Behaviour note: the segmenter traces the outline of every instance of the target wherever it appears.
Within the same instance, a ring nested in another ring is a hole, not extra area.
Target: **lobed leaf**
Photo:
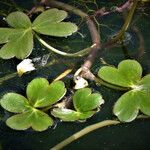
[[[34,109],[32,109],[21,114],[18,114],[11,117],[7,119],[6,124],[11,128],[17,130],[25,130],[31,127],[33,130],[38,131],[43,131],[47,129],[48,127],[53,125],[53,121],[47,114],[43,112],[33,108]]]
[[[91,94],[91,89],[87,88],[84,88],[79,90],[74,94],[73,98],[73,102],[74,106],[77,111],[82,112],[90,111],[97,108],[102,104],[104,103],[104,102],[101,95],[97,93]]]
[[[12,27],[17,28],[26,28],[24,29],[30,28],[32,24],[29,18],[25,13],[18,11],[14,12],[13,12],[8,15],[6,19],[7,23]]]
[[[114,107],[113,111],[115,115],[119,118],[119,120],[126,122],[130,122],[136,118],[138,114],[139,110],[145,114],[148,115],[150,115],[150,93],[146,91],[142,90],[134,90],[130,91],[121,96],[115,104]]]
[[[45,11],[38,16],[33,22],[33,27],[44,26],[45,26],[45,24],[57,23],[62,21],[63,20],[67,17],[67,12],[63,10],[59,10],[55,8],[51,9],[50,9],[46,11]]]
[[[35,31],[41,34],[47,35],[60,37],[64,37],[68,36],[77,31],[77,26],[75,24],[68,22],[59,22],[61,23],[56,23],[46,24],[42,26],[38,26],[33,28]]]
[[[55,117],[59,118],[63,121],[71,121],[84,120],[92,116],[95,112],[96,111],[90,111],[82,113],[80,112],[75,111],[70,109],[62,108],[54,108],[51,112],[51,114]]]
[[[16,56],[19,59],[23,59],[30,55],[31,51],[32,53],[33,45],[33,36],[32,31],[28,30],[22,30],[22,31],[15,35],[15,38],[11,40],[0,49],[0,57],[4,59],[8,59],[12,58]]]
[[[6,28],[0,28],[0,44],[3,44],[8,42],[12,40],[16,40],[18,36],[18,34],[19,34],[24,30],[20,29]]]
[[[34,20],[32,28],[37,32],[41,34],[49,35],[54,36],[62,37],[64,36],[68,36],[77,31],[77,26],[75,24],[68,22],[60,22],[63,20],[67,17],[67,12],[63,11],[64,10],[60,10],[53,8],[55,9],[52,9],[45,11],[42,13]]]
[[[30,107],[27,99],[23,96],[19,94],[13,93],[8,93],[6,94],[2,97],[2,98],[0,102],[2,107],[8,111],[11,112],[17,113],[21,113],[25,111]]]
[[[136,61],[134,60],[125,60],[121,62],[120,62],[118,66],[118,69],[114,67],[106,66],[105,66],[101,68],[100,69],[98,73],[98,76],[105,81],[109,82],[109,83],[124,87],[131,87],[137,84],[141,78],[142,74],[142,68],[140,64]]]
[[[49,82],[46,79],[42,78],[38,78],[33,80],[28,84],[27,89],[27,96],[28,98],[30,103],[35,107],[39,108],[49,106],[57,102],[58,101],[65,95],[66,91],[64,84],[62,81],[56,81],[52,83],[49,86]]]
[[[59,118],[63,121],[74,121],[79,120],[79,112],[74,111],[74,110],[63,108],[54,108],[52,112],[51,113],[54,117]]]

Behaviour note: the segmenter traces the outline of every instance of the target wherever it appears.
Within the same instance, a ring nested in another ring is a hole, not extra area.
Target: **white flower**
[[[75,78],[74,81],[76,84],[74,88],[75,89],[80,89],[85,87],[89,85],[88,84],[87,80],[86,80],[83,78],[78,76],[78,77]]]
[[[24,59],[22,62],[17,65],[17,71],[19,76],[21,76],[25,73],[29,71],[35,70],[34,64],[33,64],[31,59]]]

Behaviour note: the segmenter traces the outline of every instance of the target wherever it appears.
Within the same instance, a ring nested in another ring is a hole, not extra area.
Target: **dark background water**
[[[0,109],[1,114],[0,129],[0,149],[7,150],[47,150],[61,141],[78,131],[91,124],[108,119],[116,118],[112,114],[112,108],[115,102],[123,92],[121,92],[103,87],[96,86],[94,83],[90,83],[90,85],[94,91],[101,92],[105,101],[105,103],[100,112],[88,120],[84,123],[72,123],[58,122],[55,128],[50,128],[44,132],[24,131],[16,131],[9,128],[5,125],[5,121],[9,114],[2,109]],[[82,150],[86,149],[99,150],[113,150],[120,149],[118,150],[127,149],[144,150],[150,148],[150,120],[148,119],[138,120],[129,123],[107,127],[97,130],[87,135],[65,147],[66,150],[74,150],[78,149]],[[150,54],[149,50],[150,44],[150,34],[149,30],[150,24],[150,16],[149,5],[147,4],[146,6],[137,10],[132,23],[131,28],[126,32],[131,36],[127,39],[126,51],[120,46],[107,50],[103,50],[97,59],[92,68],[93,73],[97,73],[99,67],[102,66],[101,59],[103,59],[108,63],[112,65],[117,65],[122,60],[129,58],[137,59],[142,65],[143,69],[143,75],[150,73]],[[25,94],[25,90],[28,83],[35,77],[45,77],[50,81],[68,68],[74,68],[75,71],[84,61],[85,57],[76,59],[65,58],[49,52],[48,50],[42,47],[36,40],[33,52],[29,58],[33,59],[37,58],[36,65],[39,69],[23,76],[21,78],[17,77],[4,81],[0,86],[0,96],[8,92],[12,91],[26,95]],[[64,49],[67,51],[71,50],[73,52],[81,49],[90,45],[91,43],[90,35],[85,23],[83,22],[80,27],[79,32],[83,35],[75,34],[67,38],[46,38],[52,45],[60,49]],[[121,14],[114,13],[101,18],[97,17],[96,18],[99,23],[100,33],[101,31],[102,41],[106,40],[115,34],[120,28],[123,23],[123,18]],[[69,0],[67,3],[74,5],[87,11],[92,14],[96,10],[104,6],[108,7],[122,3],[122,1],[96,1],[97,5],[91,0],[92,3],[87,3],[85,8],[85,3],[77,3],[77,1]],[[4,60],[0,59],[0,77],[16,72],[16,66],[20,61],[14,58],[10,60]],[[16,10],[16,5],[8,0],[9,1],[4,1],[0,0],[0,26],[6,26],[5,20],[3,22],[3,17],[9,13]],[[29,0],[16,0],[17,8],[22,9],[29,9],[34,5],[35,1]],[[138,34],[134,32],[132,26],[136,26],[141,33],[144,39],[144,53],[140,57],[141,50],[138,49],[140,44]],[[69,20],[78,24],[80,23],[81,19],[73,14],[69,14]],[[67,87],[72,86],[72,81],[66,77]],[[48,62],[44,64],[45,58],[48,58]],[[53,65],[47,65],[53,61]],[[9,2],[6,5],[5,2]]]

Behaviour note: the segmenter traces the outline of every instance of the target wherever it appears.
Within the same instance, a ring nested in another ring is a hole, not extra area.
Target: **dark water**
[[[0,149],[5,150],[47,150],[61,141],[78,131],[89,125],[106,119],[111,119],[115,117],[112,114],[112,108],[115,102],[123,92],[116,91],[103,87],[97,87],[94,83],[90,83],[93,89],[102,93],[105,103],[100,112],[88,120],[84,123],[58,123],[55,129],[51,128],[43,132],[25,131],[16,131],[7,127],[4,122],[9,114],[1,109],[0,136]],[[97,150],[116,150],[129,149],[142,150],[149,149],[150,145],[150,120],[138,120],[131,123],[102,128],[91,133],[74,142],[63,149],[70,150],[90,150],[88,149]],[[129,36],[125,39],[127,42],[125,49],[120,46],[107,50],[103,50],[92,67],[93,72],[96,74],[99,68],[102,64],[100,59],[102,58],[108,63],[112,65],[117,65],[122,60],[128,58],[133,58],[138,60],[142,65],[144,71],[143,75],[150,73],[150,54],[149,50],[150,44],[150,34],[149,30],[150,24],[150,17],[149,4],[144,10],[138,10],[135,15],[132,26],[135,25],[142,34],[144,41],[144,53],[139,50],[140,41],[137,33],[131,27],[127,32]],[[68,68],[74,68],[74,70],[79,67],[84,62],[84,58],[74,59],[65,58],[49,52],[48,50],[44,48],[36,41],[33,52],[30,57],[32,59],[37,59],[36,64],[38,68],[37,70],[25,75],[22,78],[16,77],[7,80],[0,85],[0,96],[10,91],[19,92],[17,93],[25,94],[25,89],[28,83],[35,77],[44,77],[49,79],[50,81]],[[50,38],[48,39],[52,44],[58,48],[74,51],[79,50],[90,45],[91,41],[86,25],[83,22],[79,31],[83,35],[77,34],[64,39],[62,38]],[[121,15],[115,13],[102,18],[97,17],[98,22],[100,23],[99,27],[101,32],[103,42],[115,34],[119,29],[123,23],[123,19]],[[20,62],[16,59],[6,60],[0,60],[0,77],[16,72],[16,65]],[[31,0],[22,1],[16,0],[18,6],[28,9],[34,4]],[[6,6],[6,4],[0,4],[0,12],[7,14],[15,9],[14,7]],[[78,24],[81,20],[77,16],[71,15],[67,18]],[[44,58],[48,58],[48,62],[54,62],[53,65],[46,65],[41,67]],[[104,5],[112,5],[112,3],[104,2],[97,2],[99,9]],[[88,4],[88,9],[97,9],[94,3]],[[0,26],[6,26],[5,22],[2,20],[3,16],[1,13],[0,22]],[[83,6],[71,1],[65,1],[82,8]],[[72,83],[66,80],[68,88]],[[88,10],[84,6],[85,11]],[[1,0],[0,0],[0,2],[6,2]],[[103,25],[108,25],[108,27],[104,26]]]

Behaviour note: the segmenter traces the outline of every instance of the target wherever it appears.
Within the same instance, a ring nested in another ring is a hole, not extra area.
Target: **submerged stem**
[[[115,125],[121,123],[121,122],[114,120],[107,120],[91,125],[88,126],[76,133],[71,136],[58,144],[50,149],[51,150],[59,150],[61,149],[70,143],[83,136],[89,133],[90,132],[103,127],[111,125]]]
[[[36,34],[35,35],[36,37],[40,43],[50,50],[56,53],[64,56],[73,57],[81,57],[89,53],[95,45],[94,43],[91,47],[89,47],[84,49],[78,52],[74,53],[67,53],[59,50],[51,46],[47,43],[41,38]]]
[[[13,72],[15,73],[12,73],[3,77],[0,78],[0,84],[1,84],[5,81],[14,77],[17,76],[17,72]]]
[[[134,0],[133,3],[133,4],[130,10],[129,11],[129,12],[122,27],[115,37],[112,39],[111,39],[107,42],[102,45],[102,48],[106,48],[106,47],[116,43],[118,41],[124,36],[124,34],[127,30],[131,22],[135,11],[139,0]]]

